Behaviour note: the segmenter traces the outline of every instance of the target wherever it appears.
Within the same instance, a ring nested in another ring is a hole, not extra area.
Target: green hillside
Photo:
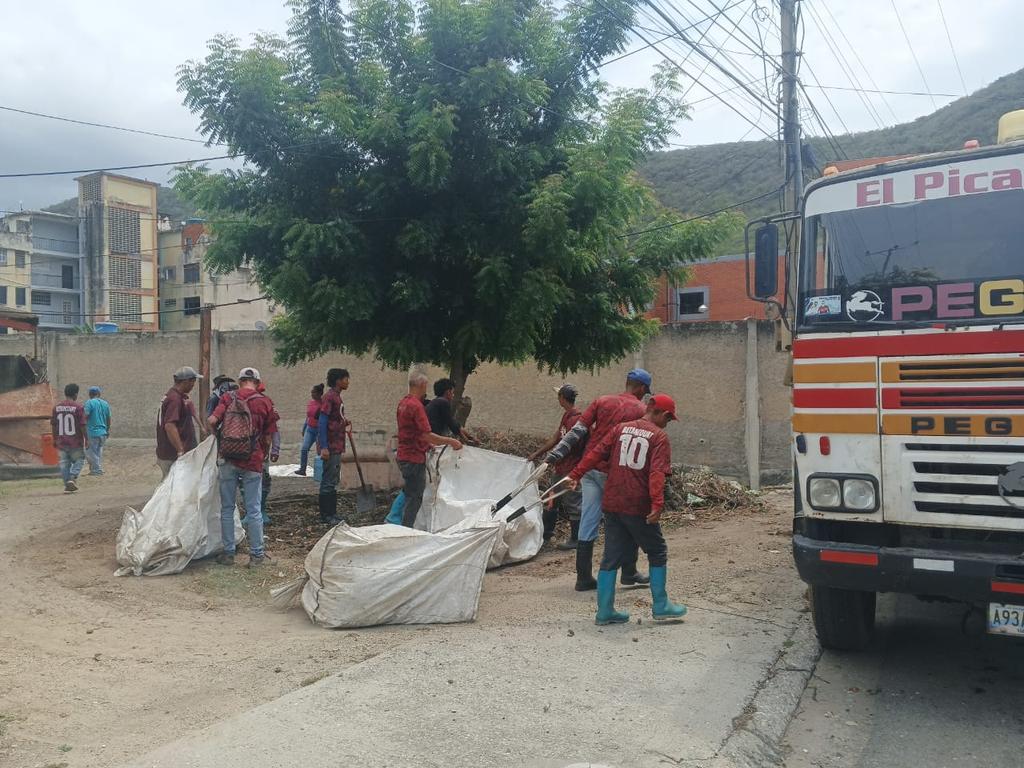
[[[643,171],[664,203],[687,214],[697,214],[728,206],[759,195],[778,186],[783,179],[782,160],[777,143],[766,141],[725,143],[660,153],[651,158]],[[836,136],[837,141],[850,159],[949,150],[961,147],[965,140],[976,138],[984,145],[995,143],[998,118],[1007,111],[1024,108],[1024,69],[1001,78],[990,85],[914,121],[884,129]],[[779,211],[778,199],[769,198],[743,207],[742,212],[748,219]],[[820,167],[824,167],[830,160],[839,159],[823,139],[811,137],[810,141]],[[734,252],[742,243],[742,239],[728,244],[728,251]]]
[[[157,190],[157,206],[159,215],[168,217],[172,223],[179,222],[194,216],[194,210],[178,197],[171,187],[159,186]],[[51,212],[74,216],[78,215],[78,197],[72,197],[42,209]]]

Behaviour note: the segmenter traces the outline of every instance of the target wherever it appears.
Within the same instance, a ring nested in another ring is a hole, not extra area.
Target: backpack
[[[230,401],[225,410],[219,426],[219,451],[222,458],[233,460],[248,460],[254,452],[258,435],[253,422],[253,417],[247,399],[243,399],[233,392],[230,396]],[[249,399],[263,396],[258,393],[251,396]],[[221,398],[229,396],[226,392]]]

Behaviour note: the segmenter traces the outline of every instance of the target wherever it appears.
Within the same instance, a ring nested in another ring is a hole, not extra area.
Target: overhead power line
[[[964,96],[968,95],[968,91],[955,48],[944,13],[941,0],[936,0],[940,16],[947,38],[955,65],[963,90]]]
[[[786,186],[787,182],[769,191],[736,203],[705,213],[689,217],[676,221],[626,233],[617,237],[622,238],[635,236],[655,231],[659,231],[695,221],[708,218],[756,201],[775,195]]]
[[[895,0],[890,0],[891,5],[895,14],[900,28],[906,42],[919,74],[925,87],[925,91],[930,94],[931,90],[903,22],[901,15],[897,6]],[[937,108],[937,104],[932,96],[932,102],[933,108]]]
[[[921,96],[927,96],[932,97],[936,96],[957,98],[961,94],[934,92],[925,92],[871,89],[840,86],[812,85],[808,85],[807,87],[823,90],[842,91],[855,91],[863,93],[870,93],[896,95]]]
[[[207,142],[201,139],[178,136],[151,131],[88,121],[62,116],[43,113],[7,106],[0,105],[0,110],[30,116],[85,126],[119,131],[168,139],[202,144],[210,146],[226,146],[216,142]]]

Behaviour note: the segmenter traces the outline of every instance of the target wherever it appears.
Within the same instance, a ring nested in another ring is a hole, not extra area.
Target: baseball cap
[[[649,407],[668,413],[671,420],[678,420],[676,413],[676,405],[673,398],[666,394],[658,394],[651,397],[648,402]]]
[[[199,379],[204,378],[195,369],[189,366],[183,366],[176,371],[173,375],[174,380],[181,381]]]
[[[94,386],[90,386],[88,390],[89,394],[100,394],[102,389],[98,386],[92,385]]]
[[[560,386],[553,389],[560,396],[571,402],[574,402],[578,395],[578,388],[574,385],[570,383],[564,383]]]
[[[253,367],[243,367],[239,373],[238,380],[247,379],[251,379],[257,381],[261,380],[261,376],[259,371]]]
[[[627,381],[634,381],[643,384],[648,392],[650,392],[652,382],[652,378],[650,373],[644,369],[640,368],[634,368],[628,372],[626,377]]]

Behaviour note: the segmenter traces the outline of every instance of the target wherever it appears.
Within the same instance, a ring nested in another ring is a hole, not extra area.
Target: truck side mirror
[[[754,296],[759,299],[766,299],[774,297],[778,290],[778,265],[779,243],[779,230],[777,224],[770,223],[760,226],[755,232],[754,287]]]

